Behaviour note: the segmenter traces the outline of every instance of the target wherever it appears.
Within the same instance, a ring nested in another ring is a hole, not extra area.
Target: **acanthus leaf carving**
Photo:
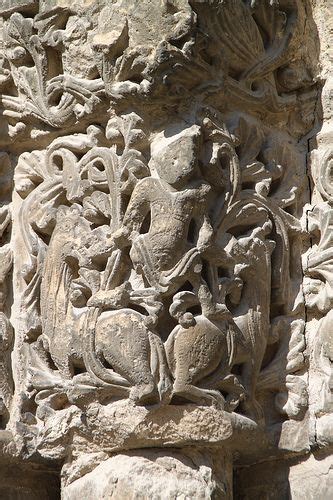
[[[16,351],[24,362],[18,369],[20,423],[34,436],[27,447],[47,458],[68,459],[68,450],[94,441],[87,428],[104,428],[124,418],[124,412],[147,420],[142,436],[155,432],[154,412],[169,421],[178,413],[204,412],[218,415],[231,431],[247,425],[264,435],[285,421],[296,425],[305,419],[308,408],[307,379],[308,357],[305,334],[306,310],[312,300],[302,282],[301,256],[310,227],[304,228],[300,221],[308,193],[302,137],[312,123],[315,89],[301,42],[305,11],[302,2],[251,1],[209,2],[180,0],[152,3],[119,0],[108,5],[66,6],[43,2],[37,9],[7,14],[4,23],[4,52],[0,76],[2,113],[10,150],[15,156],[14,243],[18,249],[14,266],[15,295],[14,304]],[[312,246],[307,255],[311,287],[317,286],[311,273],[325,275],[327,251],[324,235],[317,249]],[[321,277],[315,307],[327,311],[332,297]],[[325,204],[322,222],[315,221],[314,233],[330,225]],[[142,446],[140,425],[132,432],[136,439],[126,448]],[[117,449],[118,428],[113,449],[106,439],[101,446],[107,454]],[[318,189],[329,193],[329,176],[324,175]],[[192,437],[170,440],[171,445],[190,444]],[[11,218],[5,209],[0,215],[0,229]],[[319,268],[325,252],[324,270]]]
[[[52,142],[46,151],[22,155],[16,170],[16,188],[22,198],[22,228],[28,256],[34,256],[26,271],[26,307],[30,304],[29,322],[35,318],[35,325],[24,328],[37,353],[51,370],[57,369],[65,387],[71,379],[74,384],[100,387],[111,397],[128,396],[138,404],[160,401],[171,404],[183,400],[219,405],[230,412],[238,407],[256,419],[262,419],[262,411],[256,400],[256,385],[270,336],[271,309],[284,307],[286,318],[292,313],[296,298],[289,272],[289,241],[301,231],[296,219],[275,204],[279,198],[282,207],[292,205],[296,198],[293,188],[277,189],[276,181],[284,178],[285,152],[281,153],[281,164],[271,163],[275,150],[264,130],[255,132],[258,138],[253,152],[249,154],[250,124],[244,116],[239,119],[240,126],[230,133],[218,114],[212,112],[211,108],[202,108],[196,124],[175,123],[163,132],[146,136],[141,118],[133,113],[110,119],[105,130],[91,125],[85,134],[61,137]],[[252,285],[254,276],[263,283],[254,294]],[[275,389],[283,392],[283,386],[274,384]]]
[[[311,173],[316,189],[311,205],[306,206],[306,221],[311,240],[310,248],[303,257],[305,295],[307,308],[311,319],[315,322],[314,329],[316,336],[313,345],[313,365],[319,374],[318,383],[321,387],[320,395],[315,401],[313,406],[315,415],[319,417],[325,412],[330,413],[332,409],[332,377],[333,373],[332,362],[332,329],[331,325],[332,319],[332,218],[333,211],[332,206],[332,184],[331,180],[332,160],[331,134],[326,132],[319,135],[318,149],[313,151],[311,157]]]

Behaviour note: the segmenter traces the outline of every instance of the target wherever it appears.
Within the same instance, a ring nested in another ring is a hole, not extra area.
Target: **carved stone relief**
[[[310,444],[309,420],[313,412],[309,366],[313,355],[324,374],[318,412],[331,412],[332,342],[330,337],[332,289],[330,265],[331,190],[330,155],[326,146],[311,171],[321,201],[313,204],[306,167],[307,137],[315,125],[316,104],[319,88],[314,56],[310,4],[300,0],[267,1],[230,0],[226,2],[186,0],[148,2],[77,0],[70,6],[60,0],[10,2],[1,7],[1,102],[0,299],[0,362],[2,378],[0,414],[12,433],[17,457],[62,467],[63,498],[74,499],[86,487],[122,467],[133,471],[133,483],[122,476],[119,485],[126,491],[142,494],[135,478],[141,467],[148,482],[151,459],[152,478],[173,466],[180,483],[167,494],[193,496],[194,487],[203,498],[232,498],[232,462],[241,465],[285,453],[308,452]],[[308,323],[319,319],[319,343],[312,353],[307,347]],[[119,499],[120,491],[104,479],[98,494]]]
[[[13,383],[11,367],[10,354],[13,344],[13,329],[9,317],[10,315],[9,308],[11,292],[11,285],[10,281],[12,264],[12,250],[10,245],[11,225],[11,209],[12,175],[12,169],[11,160],[8,154],[2,153],[0,159],[0,180],[1,184],[0,213],[0,316],[0,371],[1,375],[0,394],[0,428],[4,429],[8,421],[11,402],[13,394]]]

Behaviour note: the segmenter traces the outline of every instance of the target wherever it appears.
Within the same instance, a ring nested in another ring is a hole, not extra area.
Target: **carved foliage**
[[[21,326],[33,350],[32,384],[41,391],[38,400],[62,392],[72,402],[128,396],[138,404],[161,401],[173,403],[183,400],[218,404],[227,411],[237,408],[258,419],[263,413],[256,399],[257,382],[268,344],[274,342],[287,343],[290,333],[277,334],[273,327],[276,322],[301,325],[295,290],[299,277],[290,275],[290,241],[298,237],[299,223],[281,207],[296,207],[297,194],[291,181],[288,185],[287,165],[292,158],[287,151],[276,152],[269,133],[243,116],[235,120],[232,134],[219,115],[209,108],[203,108],[193,126],[180,121],[166,127],[164,131],[147,135],[138,114],[128,113],[111,119],[105,130],[91,125],[86,133],[58,138],[45,150],[21,155],[15,174],[16,189],[22,198],[21,230],[26,249],[26,263],[23,307],[29,309],[28,323]],[[283,390],[283,383],[266,384],[262,389]],[[45,390],[45,372],[50,375]]]
[[[242,413],[259,422],[264,418],[302,418],[307,406],[305,375],[304,310],[300,261],[302,230],[299,222],[306,188],[302,154],[296,140],[307,124],[294,125],[312,83],[299,69],[298,45],[302,6],[297,2],[262,2],[234,0],[225,2],[178,1],[149,3],[118,0],[99,11],[90,6],[85,13],[76,7],[43,7],[34,18],[15,13],[5,20],[2,105],[12,136],[29,128],[30,137],[44,137],[34,150],[20,155],[15,171],[15,189],[19,207],[17,219],[17,268],[20,349],[28,363],[24,370],[26,407],[37,403],[36,419],[45,421],[58,410],[59,420],[93,404],[106,405],[127,397],[131,404],[213,404],[226,411]]]
[[[94,62],[86,39],[91,28],[87,20],[70,15],[68,8],[62,7],[57,7],[37,14],[33,19],[16,12],[7,20],[4,26],[4,58],[3,71],[8,77],[3,83],[8,93],[3,95],[2,102],[6,115],[19,121],[20,127],[16,129],[16,134],[24,131],[28,117],[34,121],[38,129],[38,120],[56,128],[71,125],[77,120],[91,114],[100,103],[103,96],[103,81],[98,78]],[[84,61],[85,71],[80,71],[78,61]],[[69,65],[75,65],[75,71],[70,74]],[[76,38],[80,38],[80,45],[77,44]],[[74,22],[78,23],[74,30]],[[73,47],[77,48],[73,55]]]
[[[2,153],[0,157],[0,180],[1,184],[0,207],[0,381],[0,427],[5,426],[8,420],[11,401],[13,393],[13,381],[12,377],[10,355],[13,344],[13,330],[9,318],[10,314],[11,296],[11,289],[10,282],[12,263],[12,251],[10,243],[11,223],[11,213],[10,198],[12,187],[12,169],[10,157],[6,153]]]
[[[319,319],[316,329],[316,337],[313,350],[313,365],[322,376],[321,385],[322,383],[321,397],[317,404],[316,411],[319,415],[323,412],[331,412],[333,407],[332,392],[332,378],[333,374],[332,361],[333,357],[332,340],[332,301],[333,297],[332,290],[332,231],[333,203],[331,174],[332,168],[332,151],[330,143],[331,138],[330,134],[322,134],[318,149],[313,151],[311,160],[312,174],[316,189],[316,194],[313,205],[307,208],[307,224],[311,237],[311,246],[304,257],[306,303],[311,316]]]

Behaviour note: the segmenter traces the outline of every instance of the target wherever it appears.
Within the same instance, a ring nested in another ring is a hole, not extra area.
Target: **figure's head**
[[[155,170],[160,178],[173,186],[177,187],[186,183],[197,172],[199,149],[201,134],[200,127],[195,125],[179,130],[179,126],[170,127],[161,133],[157,134],[152,143],[151,167]]]

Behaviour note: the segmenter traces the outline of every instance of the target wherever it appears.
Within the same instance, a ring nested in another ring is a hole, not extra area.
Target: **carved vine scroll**
[[[15,166],[14,243],[20,249],[15,260],[16,348],[25,362],[19,377],[21,419],[42,448],[45,429],[52,418],[68,430],[75,414],[127,402],[129,407],[211,406],[229,414],[244,416],[263,426],[290,420],[302,420],[307,410],[305,338],[305,310],[300,257],[307,234],[300,221],[308,190],[305,172],[305,151],[300,139],[312,126],[315,88],[302,39],[306,9],[302,1],[263,2],[240,0],[207,2],[180,0],[150,3],[121,0],[97,8],[94,3],[86,9],[43,1],[34,10],[17,11],[4,17],[0,83],[2,92],[1,117]],[[1,246],[0,293],[11,264],[10,247]],[[4,319],[3,345],[9,349],[11,334],[4,303],[0,299],[0,314]],[[10,219],[8,206],[0,207],[0,235],[4,234]],[[311,253],[308,269],[321,265]]]

